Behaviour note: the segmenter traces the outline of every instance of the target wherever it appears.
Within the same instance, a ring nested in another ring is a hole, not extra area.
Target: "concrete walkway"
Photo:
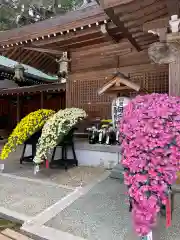
[[[67,173],[62,170],[43,170],[36,176],[33,175],[33,168],[31,163],[20,166],[19,161],[19,154],[17,151],[9,160],[5,162],[5,168],[4,173],[0,174],[0,214],[5,216],[12,220],[12,218],[24,223],[21,230],[34,239],[61,240],[81,240],[85,239],[92,240],[136,240],[135,234],[132,232],[130,215],[128,211],[127,200],[125,196],[126,189],[124,185],[120,184],[119,180],[109,178],[109,172],[103,169],[93,168],[78,168],[70,169]],[[159,230],[162,235],[158,238],[152,240],[179,240],[180,232],[180,197],[176,196],[175,209],[173,216],[172,227],[168,229],[165,228],[165,222],[162,218]]]
[[[4,174],[0,174],[0,213],[7,216],[11,219],[14,218],[24,222],[21,230],[33,238],[53,240],[65,239],[66,240],[80,240],[84,239],[93,240],[133,240],[137,240],[135,236],[132,232],[130,215],[128,211],[127,199],[124,194],[126,190],[124,185],[120,184],[118,180],[108,178],[109,172],[106,172],[86,186],[73,189],[60,186],[54,183],[49,183],[34,179],[28,179],[16,176]],[[176,206],[173,218],[172,227],[168,229],[165,228],[165,221],[162,219],[160,226],[161,237],[153,240],[179,240],[180,232],[180,198],[176,198]]]

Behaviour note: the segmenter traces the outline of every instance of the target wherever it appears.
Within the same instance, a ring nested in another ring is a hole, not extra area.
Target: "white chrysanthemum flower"
[[[50,118],[43,127],[41,136],[38,141],[36,155],[33,161],[37,164],[41,163],[44,159],[45,158],[47,158],[48,154],[53,148],[57,146],[57,145],[75,124],[80,120],[81,120],[87,116],[85,111],[83,109],[73,108],[67,108],[67,109],[59,111]]]

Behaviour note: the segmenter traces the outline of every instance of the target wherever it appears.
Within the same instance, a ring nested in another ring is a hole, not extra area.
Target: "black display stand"
[[[36,154],[36,147],[38,140],[41,135],[41,130],[32,135],[29,139],[24,142],[24,146],[22,154],[20,160],[20,164],[22,164],[24,162],[33,162],[33,160]],[[24,156],[25,154],[26,149],[27,145],[31,145],[32,149],[32,154],[29,156]]]
[[[74,144],[74,132],[76,129],[77,128],[72,128],[69,132],[58,145],[54,148],[50,164],[50,168],[55,168],[60,166],[64,166],[65,170],[67,170],[69,165],[74,166],[72,165],[78,166],[78,161],[76,157],[75,149]],[[58,147],[60,146],[62,150],[61,154],[61,158],[56,160],[54,159],[56,151],[56,148]],[[68,159],[67,155],[68,149],[72,149],[73,159]]]

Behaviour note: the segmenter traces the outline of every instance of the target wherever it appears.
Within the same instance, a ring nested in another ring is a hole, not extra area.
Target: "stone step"
[[[0,235],[0,240],[12,240],[12,239],[8,237],[1,234]]]
[[[110,176],[112,178],[119,179],[121,179],[119,180],[123,182],[124,178],[123,174],[124,170],[122,166],[119,164],[117,164],[112,170]]]
[[[4,237],[7,237],[3,239],[2,237],[2,240],[10,240],[8,239],[15,240],[33,240],[33,239],[26,236],[11,229],[7,229],[9,228],[5,229],[5,230],[1,232]],[[0,240],[1,240],[1,236],[0,235]]]

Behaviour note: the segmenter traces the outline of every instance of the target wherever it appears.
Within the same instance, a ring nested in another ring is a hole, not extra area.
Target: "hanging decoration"
[[[15,65],[14,70],[15,74],[14,75],[14,80],[17,81],[21,82],[24,81],[24,75],[25,69],[23,65],[19,63],[20,64]]]
[[[56,59],[56,62],[59,64],[58,77],[62,78],[61,79],[62,84],[64,82],[66,82],[66,79],[68,75],[69,65],[69,64],[71,61],[71,59],[68,59],[68,54],[67,52],[63,52],[63,54],[61,58],[60,59]]]

